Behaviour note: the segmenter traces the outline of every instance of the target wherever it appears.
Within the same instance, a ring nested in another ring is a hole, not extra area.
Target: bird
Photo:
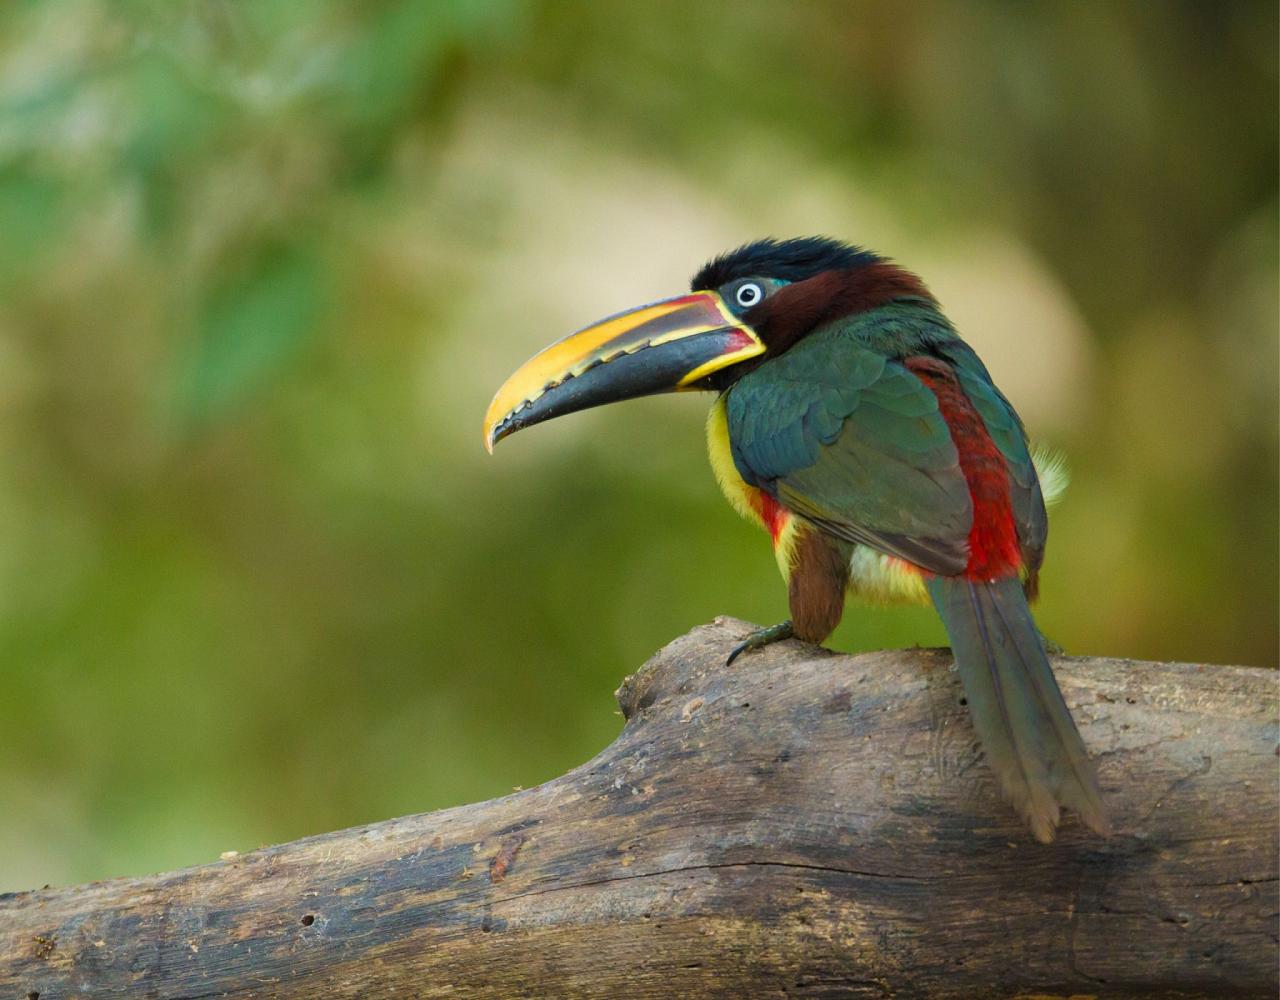
[[[835,238],[758,239],[715,257],[696,271],[690,292],[618,313],[551,344],[515,371],[494,396],[482,423],[486,448],[523,428],[590,407],[662,392],[704,390],[717,394],[707,421],[708,450],[716,479],[731,506],[768,532],[788,592],[789,619],[751,633],[727,659],[791,637],[820,644],[834,632],[849,598],[933,604],[946,629],[973,725],[1000,790],[1039,842],[1053,841],[1065,807],[1097,835],[1111,832],[1096,774],[1056,680],[1029,604],[1036,598],[1047,538],[1046,487],[1058,488],[1047,474],[1043,488],[1023,422],[972,347],[961,337],[921,278],[887,257]]]

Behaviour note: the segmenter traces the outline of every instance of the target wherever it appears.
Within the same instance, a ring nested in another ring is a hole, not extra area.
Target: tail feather
[[[1013,577],[987,582],[938,577],[929,581],[928,590],[949,634],[974,724],[988,759],[999,780],[1005,796],[1023,816],[1040,842],[1052,841],[1062,805],[1073,809],[1085,824],[1100,834],[1110,833],[1092,765],[1053,674],[1018,579]]]

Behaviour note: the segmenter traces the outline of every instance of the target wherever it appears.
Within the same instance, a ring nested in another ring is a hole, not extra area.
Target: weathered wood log
[[[617,695],[627,721],[618,739],[598,756],[560,779],[496,800],[307,839],[170,874],[0,897],[0,996],[52,1000],[76,997],[240,998],[814,996],[1277,995],[1277,689],[1274,671],[1059,657],[1055,668],[1098,768],[1117,832],[1104,841],[1067,822],[1056,844],[1037,845],[997,795],[976,746],[949,653],[924,649],[843,656],[788,642],[724,666],[726,652],[748,626],[724,619],[673,642],[625,682]]]

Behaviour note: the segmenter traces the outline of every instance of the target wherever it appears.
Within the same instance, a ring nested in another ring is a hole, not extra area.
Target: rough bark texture
[[[1098,769],[1117,833],[1102,841],[1068,821],[1055,845],[1037,845],[998,797],[977,751],[949,654],[931,649],[839,656],[791,641],[723,666],[727,651],[749,626],[724,619],[675,641],[623,684],[618,696],[628,723],[611,747],[564,777],[502,799],[320,836],[171,874],[0,896],[0,998],[213,997],[817,997],[1084,995],[1277,995],[1277,689],[1274,671],[1060,657],[1056,670]]]

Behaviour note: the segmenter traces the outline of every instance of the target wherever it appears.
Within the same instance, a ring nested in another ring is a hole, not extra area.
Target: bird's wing
[[[862,345],[848,329],[834,328],[810,335],[785,353],[747,374],[728,390],[726,407],[731,448],[736,467],[746,481],[772,494],[792,510],[837,537],[871,546],[939,574],[954,575],[965,570],[973,507],[954,443],[933,393],[902,364]]]

